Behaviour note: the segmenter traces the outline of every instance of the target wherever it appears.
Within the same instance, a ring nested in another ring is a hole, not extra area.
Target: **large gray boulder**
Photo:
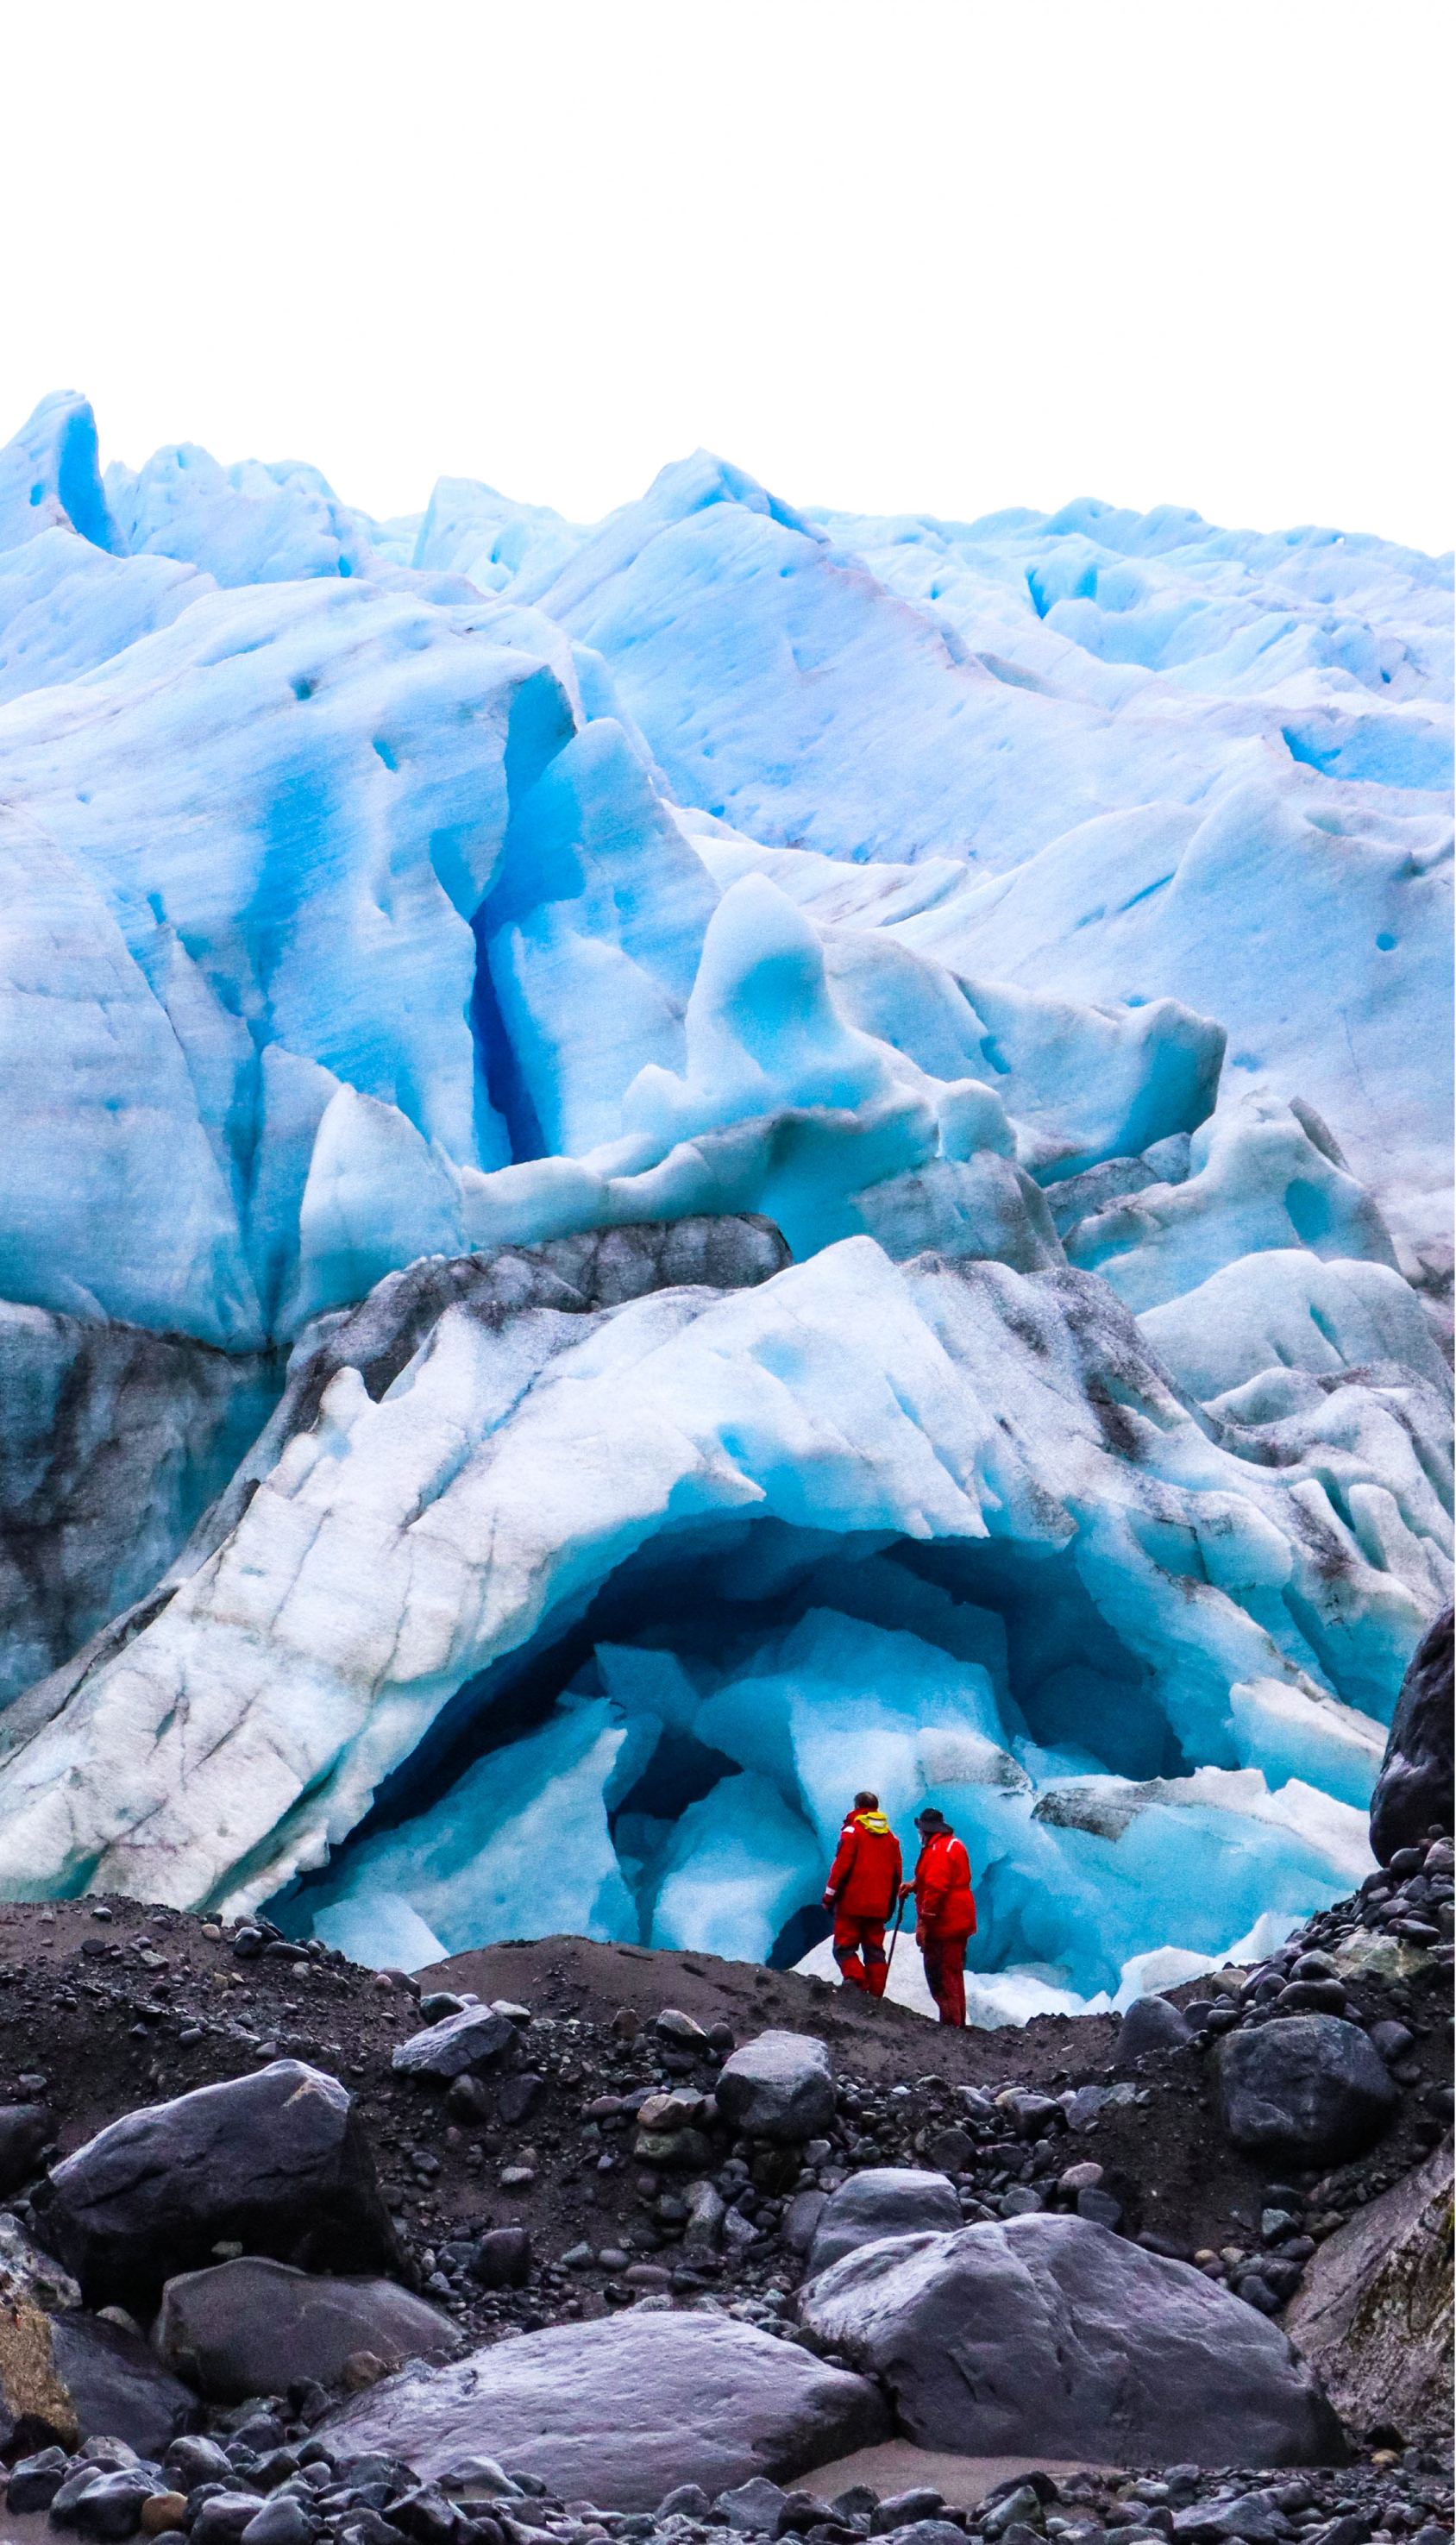
[[[675,2487],[696,2482],[710,2498],[757,2475],[795,2475],[890,2435],[888,2414],[876,2389],[859,2376],[832,2369],[793,2345],[721,2315],[633,2311],[612,2319],[558,2327],[475,2352],[458,2364],[392,2377],[326,2419],[318,2433],[351,2454],[382,2453],[406,2458],[425,2482],[439,2479],[464,2456],[484,2456],[542,2479],[552,2493],[620,2511],[653,2508]]]
[[[1452,2148],[1449,2139],[1425,2163],[1356,2213],[1312,2258],[1283,2321],[1298,2350],[1319,2372],[1343,2420],[1357,2430],[1392,2422],[1408,2440],[1446,2445],[1451,2431],[1453,2300],[1451,2235],[1453,2195]]]
[[[161,2359],[213,2402],[235,2402],[262,2393],[282,2392],[295,2380],[312,2379],[325,2386],[338,2384],[350,2354],[366,2350],[391,2368],[415,2357],[436,2361],[456,2355],[465,2345],[450,2318],[395,2283],[382,2278],[313,2276],[269,2258],[245,2258],[168,2280],[152,2339]]]
[[[396,2073],[433,2078],[447,2083],[459,2077],[480,2075],[495,2067],[518,2036],[513,2020],[488,2006],[470,2006],[412,2035],[392,2052],[391,2066]]]
[[[1151,1995],[1133,2001],[1124,2014],[1118,2035],[1116,2054],[1119,2063],[1129,2063],[1146,2055],[1168,2052],[1185,2045],[1191,2039],[1191,2028],[1179,2010],[1160,1996]]]
[[[734,2052],[721,2068],[715,2091],[719,2114],[740,2134],[789,2143],[803,2142],[827,2129],[835,2117],[835,2097],[832,2072],[825,2044],[808,2035],[768,2029]]]
[[[1221,2116],[1228,2136],[1245,2151],[1313,2168],[1343,2162],[1370,2147],[1390,2122],[1400,2095],[1376,2049],[1358,2026],[1332,2014],[1293,2015],[1226,2034],[1215,2053],[1214,2070]]]
[[[1370,1808],[1370,1845],[1383,1865],[1402,1847],[1423,1844],[1432,1825],[1451,1832],[1453,1811],[1453,1611],[1449,1608],[1428,1628],[1406,1673]]]
[[[809,2253],[809,2275],[820,2273],[849,2252],[881,2239],[952,2231],[962,2225],[959,2202],[952,2185],[944,2175],[906,2168],[870,2168],[849,2177],[829,2198],[818,2220]]]
[[[922,2446],[980,2456],[1136,2464],[1172,2462],[1259,2465],[1340,2462],[1341,2429],[1315,2377],[1275,2326],[1192,2266],[1165,2259],[1081,2217],[1027,2214],[1007,2221],[861,2248],[807,2284],[800,2294],[801,2320],[816,2336],[889,2384],[902,2432]]]
[[[89,2304],[119,2303],[144,2319],[154,2312],[167,2278],[208,2263],[218,2241],[236,2241],[248,2251],[315,2267],[398,2267],[401,2258],[375,2179],[372,2159],[348,2092],[338,2081],[300,2062],[285,2059],[249,2076],[197,2090],[171,2101],[138,2109],[104,2129],[54,2169],[36,2200],[37,2232],[75,2275]]]

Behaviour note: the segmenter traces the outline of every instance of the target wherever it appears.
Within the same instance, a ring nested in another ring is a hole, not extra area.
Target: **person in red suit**
[[[928,1985],[936,2003],[941,2023],[965,2026],[964,1965],[968,1939],[976,1930],[977,1920],[967,1850],[939,1810],[928,1806],[915,1821],[922,1845],[912,1884],[902,1884],[899,1895],[903,1901],[913,1888],[917,1905],[916,1940],[922,1951]]]
[[[868,1790],[858,1792],[843,1826],[822,1904],[834,1914],[833,1950],[845,1980],[874,1998],[883,1997],[887,1973],[884,1928],[901,1894],[902,1860],[900,1846],[879,1806],[877,1795]]]

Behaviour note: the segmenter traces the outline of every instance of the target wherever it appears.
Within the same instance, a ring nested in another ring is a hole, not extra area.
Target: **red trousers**
[[[833,1951],[846,1980],[875,1997],[883,1996],[887,1973],[884,1943],[885,1920],[849,1916],[837,1911],[833,1929]]]
[[[966,2021],[964,1980],[965,1961],[968,1937],[964,1934],[942,1939],[930,1937],[922,1945],[922,1953],[928,1985],[937,2006],[939,2022],[963,2027]]]

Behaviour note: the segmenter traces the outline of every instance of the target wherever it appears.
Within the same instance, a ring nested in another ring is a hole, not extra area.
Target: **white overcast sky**
[[[75,0],[68,10],[0,10],[6,116],[0,163],[0,441],[49,387],[83,387],[97,406],[104,455],[138,462],[163,441],[200,441],[217,455],[311,458],[345,497],[380,515],[421,508],[438,473],[467,474],[586,520],[640,492],[662,462],[706,443],[797,502],[958,516],[1092,493],[1132,506],[1187,502],[1213,520],[1271,529],[1315,520],[1442,549],[1451,543],[1450,0]]]

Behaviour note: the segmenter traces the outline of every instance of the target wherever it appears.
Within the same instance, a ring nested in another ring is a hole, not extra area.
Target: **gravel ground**
[[[1188,2044],[1122,2063],[1117,2018],[1041,2018],[1022,2029],[959,2033],[793,1973],[563,1937],[490,1947],[418,1975],[374,1974],[277,1936],[121,1900],[0,1907],[0,2099],[44,2103],[52,2132],[29,2181],[4,2186],[22,2225],[43,2168],[127,2110],[290,2055],[338,2075],[355,2093],[414,2279],[476,2345],[635,2305],[713,2307],[801,2342],[792,2300],[804,2267],[794,2204],[867,2166],[923,2163],[952,2176],[966,2220],[1071,2205],[1063,2176],[1094,2166],[1122,2232],[1227,2280],[1266,2312],[1285,2299],[1323,2238],[1428,2153],[1450,2125],[1451,1949],[1420,1869],[1324,1914],[1261,1972],[1219,1973],[1171,1993],[1196,2025]],[[1450,2464],[1378,2429],[1357,2434],[1350,2466],[1278,2476],[1229,2469],[1045,2469],[1010,2518],[979,2498],[972,2460],[928,2462],[903,2482],[905,2447],[873,2472],[850,2463],[776,2508],[763,2534],[800,2532],[832,2545],[930,2518],[979,2538],[1090,2545],[1147,2526],[1179,2545],[1446,2545]],[[528,2482],[508,2502],[414,2503],[408,2466],[351,2479],[314,2429],[324,2398],[260,2399],[208,2418],[244,2496],[268,2494],[267,2526],[248,2545],[302,2545],[320,2535],[376,2545],[592,2545],[595,2537],[697,2545],[742,2516],[697,2500],[651,2519],[544,2501]],[[1278,2180],[1230,2146],[1214,2116],[1208,2058],[1220,2031],[1273,2021],[1297,1958],[1312,1949],[1342,1970],[1342,2011],[1364,2027],[1402,2025],[1391,2059],[1402,2102],[1370,2153],[1330,2172],[1291,2171]],[[713,2117],[713,2085],[726,2052],[768,2026],[812,2033],[826,2041],[836,2073],[836,2112],[823,2137],[791,2150],[732,2137]],[[395,2072],[393,2052],[427,2021],[466,1996],[513,2003],[523,2014],[504,2073],[448,2090]],[[638,2106],[662,2092],[702,2097],[713,2182],[728,2212],[711,2249],[688,2238],[683,2178],[639,2154]],[[507,2224],[526,2228],[533,2258],[524,2287],[482,2289],[470,2266],[481,2234]],[[855,2486],[933,2496],[893,2516]],[[229,2545],[205,2504],[187,2509],[202,2545]],[[7,2507],[0,2535],[57,2531]]]

